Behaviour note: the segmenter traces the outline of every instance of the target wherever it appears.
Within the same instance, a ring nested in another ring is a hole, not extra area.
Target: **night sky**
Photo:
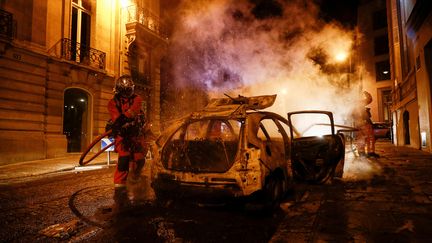
[[[357,13],[357,7],[359,0],[314,0],[315,3],[320,6],[320,17],[326,21],[338,21],[343,25],[347,27],[352,27],[356,25]],[[248,0],[256,6],[253,10],[253,14],[258,18],[277,17],[282,16],[282,12],[281,7],[280,0]]]
[[[357,8],[359,0],[313,0],[316,4],[320,6],[320,17],[326,21],[330,21],[334,20],[339,22],[343,25],[347,27],[352,27],[356,25],[357,13]],[[291,1],[289,0],[248,0],[255,5],[254,14],[259,18],[263,18],[275,16],[280,16],[283,12],[278,8],[282,7],[279,1]],[[161,4],[162,8],[168,11],[174,9],[178,6],[181,0],[161,0]],[[303,0],[306,1],[311,1],[309,0]]]
[[[335,20],[348,27],[352,27],[356,25],[357,13],[357,8],[359,0],[314,0],[319,5],[321,10],[320,17],[327,21]]]

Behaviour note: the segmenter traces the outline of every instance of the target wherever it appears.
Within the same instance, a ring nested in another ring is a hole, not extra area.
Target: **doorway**
[[[89,124],[90,120],[89,111],[89,95],[86,91],[76,88],[73,88],[65,90],[64,97],[63,135],[66,135],[67,141],[67,152],[82,152],[86,145],[87,137],[89,130]]]
[[[409,113],[408,111],[404,111],[403,116],[404,133],[405,146],[406,145],[410,145],[410,129],[409,122],[410,118],[409,117]]]
[[[424,49],[425,63],[427,73],[429,80],[430,93],[430,97],[432,100],[432,40],[430,40],[427,44]]]

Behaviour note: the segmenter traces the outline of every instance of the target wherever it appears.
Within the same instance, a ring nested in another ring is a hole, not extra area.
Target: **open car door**
[[[334,177],[342,177],[345,153],[344,144],[344,137],[342,133],[336,134],[334,125],[333,114],[327,111],[298,111],[288,113],[288,119],[291,135],[291,143],[292,147],[291,154],[291,164],[294,177],[298,180],[314,183],[323,183]],[[299,132],[298,134],[294,133],[295,130]]]

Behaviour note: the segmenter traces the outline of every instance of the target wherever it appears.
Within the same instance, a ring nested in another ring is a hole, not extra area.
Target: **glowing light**
[[[281,92],[281,94],[286,95],[287,94],[287,90],[286,89],[282,89]]]
[[[342,62],[346,60],[348,56],[348,54],[343,52],[340,52],[335,55],[335,60],[339,62]]]
[[[78,100],[81,102],[85,102],[85,99],[82,98]]]
[[[133,4],[130,3],[130,0],[121,0],[120,3],[122,8],[125,8]]]
[[[425,132],[421,132],[421,145],[422,147],[426,147],[427,139],[427,133]]]
[[[383,74],[388,74],[390,72],[386,70],[387,71],[383,71]]]
[[[72,109],[74,109],[74,106],[71,106]]]

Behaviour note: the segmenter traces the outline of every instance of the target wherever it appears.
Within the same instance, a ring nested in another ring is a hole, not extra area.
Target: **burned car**
[[[267,96],[245,97],[213,99],[202,111],[195,112],[177,121],[160,136],[156,142],[158,149],[152,167],[152,186],[158,197],[169,196],[184,196],[201,197],[206,196],[224,198],[236,198],[254,195],[259,195],[267,201],[276,201],[280,199],[293,183],[293,175],[298,179],[321,183],[333,176],[336,166],[344,158],[343,137],[334,134],[322,137],[302,137],[290,124],[288,120],[278,114],[261,110],[273,105],[277,95]]]

